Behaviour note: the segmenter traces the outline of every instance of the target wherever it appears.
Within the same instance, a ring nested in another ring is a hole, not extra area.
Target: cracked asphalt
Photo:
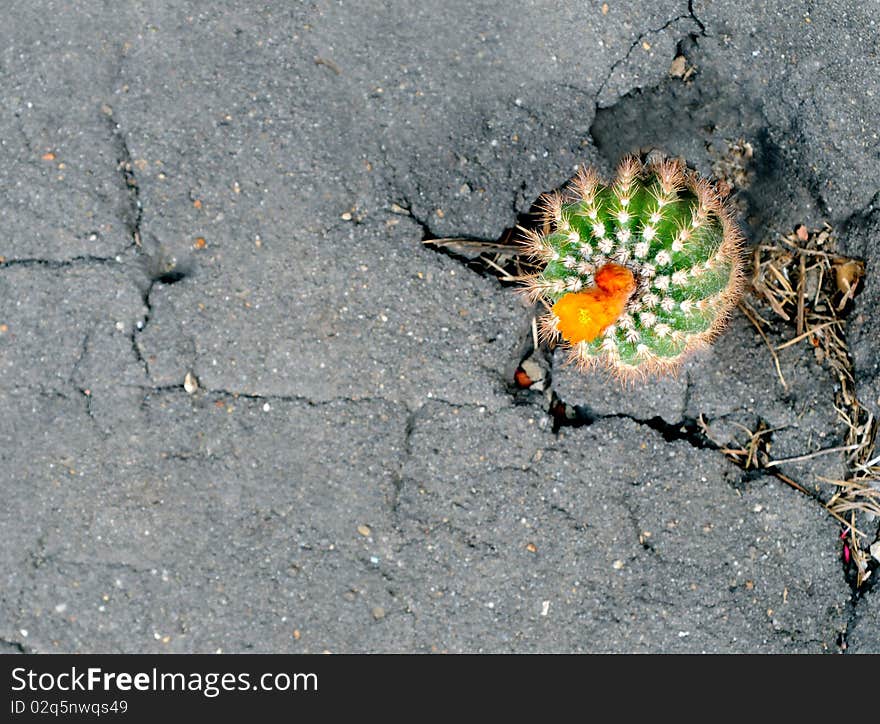
[[[529,350],[532,311],[512,289],[421,243],[423,238],[463,236],[494,241],[543,192],[558,186],[584,161],[609,170],[623,152],[657,145],[711,173],[714,149],[740,136],[755,146],[754,181],[738,193],[750,242],[827,220],[837,230],[841,251],[867,260],[868,276],[848,330],[861,400],[880,414],[879,260],[880,256],[880,30],[871,4],[852,2],[545,2],[345,3],[53,2],[16,4],[0,31],[0,347],[0,651],[15,652],[540,652],[880,652],[880,585],[855,590],[842,558],[841,528],[820,505],[828,490],[805,496],[769,475],[742,471],[694,430],[701,415],[717,440],[732,440],[740,425],[773,427],[774,456],[783,459],[842,444],[831,375],[799,346],[781,350],[782,389],[764,343],[741,314],[711,351],[690,361],[679,378],[623,390],[548,359],[555,395],[583,412],[582,424],[555,429],[544,394],[515,392],[512,373]],[[828,454],[780,468],[810,491],[846,471],[844,458]],[[686,83],[668,72],[677,54],[695,71]],[[771,343],[792,337],[780,327]]]

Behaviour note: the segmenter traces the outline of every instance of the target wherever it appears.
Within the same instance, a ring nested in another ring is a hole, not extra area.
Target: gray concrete
[[[877,585],[854,597],[841,560],[840,529],[818,503],[769,477],[749,475],[680,429],[704,415],[722,443],[761,420],[774,427],[774,454],[785,458],[840,443],[830,375],[796,347],[781,356],[790,390],[781,389],[763,342],[740,316],[714,349],[691,361],[677,381],[622,391],[552,363],[553,389],[566,402],[591,409],[593,424],[554,431],[541,394],[514,395],[510,379],[530,334],[531,310],[512,290],[421,244],[424,235],[495,238],[542,192],[560,184],[580,161],[610,167],[621,152],[658,145],[709,172],[715,146],[743,135],[756,149],[753,184],[739,195],[751,239],[828,219],[841,231],[844,250],[868,259],[868,282],[851,332],[861,391],[877,405],[877,212],[880,98],[877,14],[863,4],[679,2],[537,3],[518,8],[499,2],[271,4],[186,2],[111,4],[33,2],[13,8],[0,31],[0,255],[0,531],[0,651],[764,651],[769,652],[880,651]],[[784,470],[809,487],[844,468],[834,456]],[[667,72],[679,49],[697,70],[687,84]]]

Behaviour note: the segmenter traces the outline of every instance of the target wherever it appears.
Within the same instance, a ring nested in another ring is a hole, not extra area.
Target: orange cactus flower
[[[559,320],[558,330],[569,343],[590,342],[622,316],[629,297],[636,288],[634,276],[628,268],[614,263],[607,263],[598,270],[594,279],[596,285],[580,292],[566,294],[557,301],[552,310]]]

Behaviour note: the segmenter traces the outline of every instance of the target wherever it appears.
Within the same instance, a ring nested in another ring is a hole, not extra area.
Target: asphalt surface
[[[621,391],[601,377],[584,377],[550,359],[553,390],[592,423],[554,431],[545,395],[515,393],[511,376],[529,343],[532,311],[511,289],[422,244],[424,237],[497,238],[542,192],[562,184],[579,162],[610,168],[624,151],[655,145],[711,172],[714,148],[742,136],[756,148],[752,183],[739,194],[751,242],[827,219],[838,231],[842,250],[868,260],[868,275],[849,330],[861,398],[880,414],[880,284],[874,271],[880,256],[880,67],[876,2],[536,2],[517,7],[502,2],[253,4],[28,2],[11,8],[0,30],[0,487],[0,651],[188,652],[457,651],[880,652],[880,585],[855,592],[842,558],[841,529],[817,501],[768,476],[745,473],[693,433],[693,421],[703,415],[719,440],[734,439],[738,424],[774,426],[774,454],[791,457],[840,444],[832,377],[798,346],[779,353],[790,390],[780,387],[764,343],[741,315],[711,351],[691,361],[679,378]],[[783,468],[812,491],[818,476],[844,473],[844,459],[831,455]],[[686,82],[668,72],[678,53],[695,69]]]

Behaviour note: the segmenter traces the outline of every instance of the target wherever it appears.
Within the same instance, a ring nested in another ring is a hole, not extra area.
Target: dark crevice
[[[407,461],[412,457],[412,437],[415,431],[419,412],[421,408],[410,411],[405,422],[402,455],[398,469],[393,472],[393,485],[392,498],[390,504],[391,518],[395,526],[399,529],[400,521],[400,500],[406,480],[404,472]]]
[[[125,220],[125,224],[131,239],[131,244],[137,249],[141,249],[141,228],[143,212],[140,196],[140,188],[135,175],[132,155],[125,134],[120,125],[113,118],[113,110],[106,105],[102,111],[109,125],[116,152],[117,167],[129,198],[129,212]]]
[[[18,641],[0,638],[0,646],[7,649],[7,653],[28,654],[33,653],[29,647]]]
[[[693,0],[688,0],[688,9],[689,17],[695,22],[699,29],[699,35],[704,37],[708,37],[705,25],[696,14],[693,7]]]
[[[65,269],[80,266],[103,265],[117,265],[121,262],[114,257],[105,257],[89,255],[82,255],[61,260],[36,258],[23,258],[5,259],[0,262],[0,269],[11,267],[39,267],[47,269]]]
[[[129,207],[124,222],[131,240],[130,246],[144,259],[143,267],[148,280],[142,291],[142,300],[146,311],[142,319],[136,322],[130,334],[130,340],[132,351],[137,361],[143,367],[146,378],[150,377],[149,360],[144,356],[137,338],[146,328],[151,318],[153,310],[151,296],[156,284],[173,285],[190,276],[192,270],[188,262],[181,264],[174,258],[167,254],[162,245],[156,243],[156,251],[153,255],[144,253],[142,232],[143,208],[139,183],[135,175],[133,158],[125,133],[120,124],[113,119],[113,109],[106,105],[101,110],[109,125],[111,135],[116,151],[117,168],[129,200]]]
[[[614,413],[598,415],[587,405],[568,405],[555,396],[556,409],[550,409],[554,419],[554,432],[563,427],[587,427],[600,420],[616,418],[628,419],[638,424],[643,425],[659,433],[666,442],[683,441],[698,449],[719,450],[719,447],[704,434],[697,419],[686,416],[672,424],[658,415],[647,418],[641,418],[625,413]]]
[[[572,529],[581,532],[585,531],[591,527],[583,520],[580,520],[567,509],[557,503],[547,503],[547,507],[549,510],[559,514],[569,522]]]
[[[421,229],[422,233],[421,240],[426,247],[437,253],[455,260],[471,271],[484,278],[492,278],[498,280],[498,273],[483,261],[483,253],[472,257],[458,252],[450,246],[442,243],[450,239],[440,239],[432,230],[427,220],[419,217],[413,212],[412,207],[407,199],[403,199],[398,205],[407,211],[409,215]],[[498,239],[492,239],[477,237],[460,237],[462,241],[482,243],[489,245],[512,245],[516,230],[515,226],[506,228]],[[517,224],[529,223],[529,214],[522,214],[517,217]]]
[[[651,541],[649,532],[647,536],[639,524],[639,519],[635,508],[629,495],[624,495],[620,500],[620,504],[626,511],[636,538],[643,550],[647,551],[655,555],[658,559],[661,558],[659,554]]]
[[[325,400],[315,400],[301,395],[267,394],[250,393],[233,390],[200,387],[192,393],[187,393],[183,383],[163,385],[148,385],[126,384],[121,386],[143,391],[145,396],[179,393],[195,398],[207,396],[215,398],[224,398],[257,402],[278,402],[304,404],[313,407],[320,407],[339,403],[360,404],[380,404],[390,405],[395,404],[386,399],[374,397],[336,397]],[[438,398],[432,398],[431,402],[448,404],[455,407],[479,406],[475,403],[455,405]]]
[[[146,327],[152,315],[152,303],[149,299],[156,281],[151,281],[142,294],[142,301],[145,307],[146,311],[142,319],[137,321],[132,328],[130,335],[130,341],[132,350],[135,357],[139,364],[143,367],[145,376],[149,379],[150,373],[149,362],[143,354],[138,341],[138,336]]]
[[[157,251],[153,254],[142,253],[143,268],[148,280],[142,291],[142,302],[146,310],[143,317],[135,323],[130,335],[131,346],[136,359],[144,369],[146,377],[150,376],[149,364],[140,347],[138,336],[143,333],[152,318],[153,308],[151,296],[157,284],[166,286],[170,286],[180,282],[189,277],[193,272],[191,265],[188,261],[180,262],[174,257],[169,255],[162,246],[158,245]]]
[[[75,385],[75,380],[80,365],[85,358],[88,351],[91,335],[91,333],[86,333],[81,344],[80,352],[73,364],[68,380],[70,383]]]

